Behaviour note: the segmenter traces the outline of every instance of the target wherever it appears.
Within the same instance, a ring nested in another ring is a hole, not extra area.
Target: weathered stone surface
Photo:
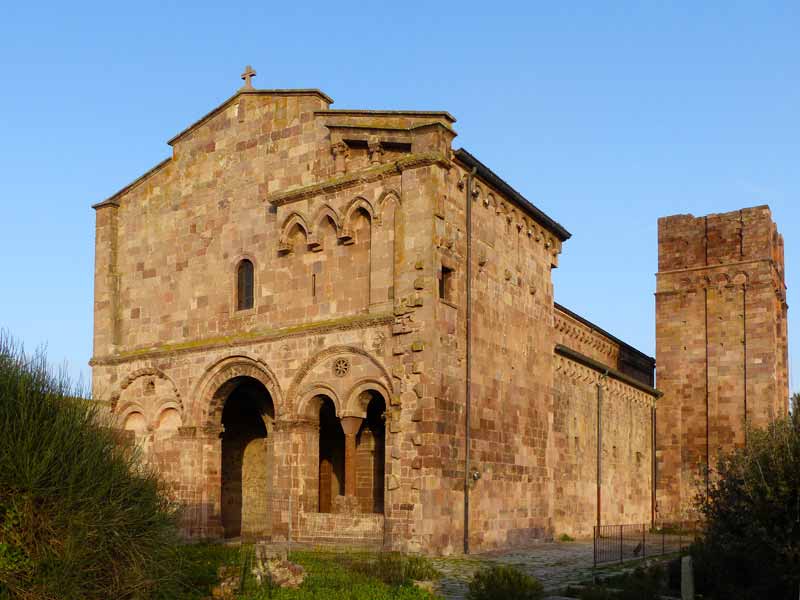
[[[692,560],[692,556],[684,556],[681,560],[681,600],[695,600],[695,595],[694,576]]]
[[[266,576],[274,586],[282,588],[298,588],[303,582],[305,578],[305,571],[303,567],[287,560],[272,560],[267,562],[266,567]]]
[[[470,545],[474,551],[516,546],[562,533],[585,535],[600,515],[603,522],[648,522],[652,515],[652,408],[656,392],[623,377],[602,376],[607,368],[652,385],[653,360],[554,303],[552,274],[567,233],[484,168],[466,185],[475,161],[452,149],[452,117],[445,112],[333,111],[328,96],[314,90],[243,90],[170,141],[173,156],[96,208],[93,396],[108,401],[129,439],[140,445],[185,507],[183,529],[188,537],[335,540],[337,529],[392,548],[449,554],[463,549],[465,449],[469,438],[471,467],[482,475],[470,488]],[[768,276],[749,274],[748,317],[748,396],[761,394],[767,371],[779,377],[770,392],[784,388],[784,370],[771,368],[773,344],[759,332],[776,330],[785,341],[785,321],[765,315]],[[466,309],[471,310],[471,425],[466,428]],[[466,298],[468,238],[473,245],[472,300]],[[669,343],[663,363],[678,374],[683,367]],[[669,388],[665,406],[684,389],[660,371]],[[659,297],[659,310],[677,316],[682,308]],[[728,382],[727,355],[719,353],[720,381]],[[558,344],[584,356],[571,358],[555,351]],[[756,233],[745,237],[744,246],[756,252]],[[466,206],[473,210],[470,236],[466,230]],[[598,428],[597,386],[604,392]],[[770,229],[753,216],[753,232]],[[599,454],[601,507],[597,502]],[[660,274],[660,289],[673,275]],[[724,427],[713,438],[725,443]]]
[[[658,383],[665,395],[658,403],[657,425],[658,463],[658,517],[665,520],[684,518],[694,495],[694,481],[702,480],[706,465],[715,465],[717,454],[745,444],[745,419],[757,428],[788,412],[787,313],[783,242],[767,206],[762,206],[702,217],[679,215],[659,219],[659,268],[656,297]]]
[[[219,583],[212,587],[212,597],[216,599],[234,599],[239,590],[241,580],[239,568],[235,566],[223,566],[218,569],[218,577]]]

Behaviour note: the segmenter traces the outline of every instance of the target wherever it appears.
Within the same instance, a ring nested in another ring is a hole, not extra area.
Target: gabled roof
[[[177,134],[166,143],[173,145],[182,137],[220,112],[234,100],[241,95],[257,95],[290,96],[315,95],[319,97],[329,104],[334,103],[333,99],[319,89],[255,89],[251,90],[245,89],[240,89],[232,96],[205,115]]]
[[[237,92],[205,115],[171,138],[167,143],[172,146],[184,136],[209,120],[219,113],[241,95],[294,96],[313,95],[319,97],[329,104],[334,103],[333,99],[319,89],[239,89]],[[116,198],[131,189],[171,161],[171,157],[162,161],[132,182],[122,188],[101,202],[92,205],[93,209],[116,204]]]
[[[104,200],[98,203],[92,205],[92,209],[96,209],[107,206],[118,206],[116,199],[121,195],[134,187],[159,170],[172,160],[170,156],[156,165],[139,177],[116,192]]]

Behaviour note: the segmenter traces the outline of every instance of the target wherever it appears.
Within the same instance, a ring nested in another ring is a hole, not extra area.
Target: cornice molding
[[[393,324],[394,320],[394,313],[382,313],[375,315],[367,315],[355,317],[348,317],[264,331],[248,333],[220,338],[208,338],[180,343],[136,349],[114,355],[94,357],[89,362],[90,367],[116,365],[138,360],[146,360],[180,354],[202,352],[220,348],[245,346],[308,335],[317,335],[334,331],[342,331]]]
[[[437,164],[445,168],[450,168],[451,164],[444,155],[437,153],[424,153],[420,154],[410,154],[398,160],[350,173],[319,183],[268,195],[264,201],[274,206],[281,206],[322,194],[331,194],[360,184],[374,182],[401,173],[406,170]]]
[[[725,269],[766,262],[774,266],[774,260],[765,257],[765,258],[754,259],[743,261],[718,263],[714,265],[704,265],[679,269],[667,270],[656,272],[656,276],[677,274],[689,272],[694,272],[706,270]]]
[[[614,379],[628,386],[632,387],[657,399],[663,396],[663,392],[657,389],[647,385],[625,374],[598,361],[573,350],[561,344],[557,344],[554,350],[557,355],[561,356],[601,374],[605,374],[610,378]]]

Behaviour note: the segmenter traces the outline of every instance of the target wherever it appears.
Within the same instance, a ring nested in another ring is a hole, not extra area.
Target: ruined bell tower
[[[659,255],[656,298],[657,385],[665,394],[657,403],[657,519],[676,520],[691,504],[696,489],[707,486],[706,465],[714,466],[719,453],[747,443],[745,421],[758,428],[788,412],[788,370],[787,313],[783,240],[766,205],[727,213],[704,216],[678,215],[660,218],[658,233]]]

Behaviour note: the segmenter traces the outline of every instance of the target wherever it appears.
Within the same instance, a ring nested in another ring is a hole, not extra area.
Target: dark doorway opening
[[[345,434],[337,417],[334,403],[328,398],[321,398],[320,414],[319,451],[319,512],[326,513],[332,512],[334,501],[337,496],[343,496],[345,492]]]
[[[357,494],[361,511],[367,513],[384,513],[385,447],[385,402],[382,396],[376,392],[365,392],[369,397],[366,417],[357,436]]]
[[[260,537],[270,534],[270,496],[272,461],[272,447],[269,429],[274,418],[274,407],[269,393],[262,383],[249,377],[242,377],[232,382],[235,386],[226,399],[222,414],[223,432],[221,438],[221,518],[225,537]]]

